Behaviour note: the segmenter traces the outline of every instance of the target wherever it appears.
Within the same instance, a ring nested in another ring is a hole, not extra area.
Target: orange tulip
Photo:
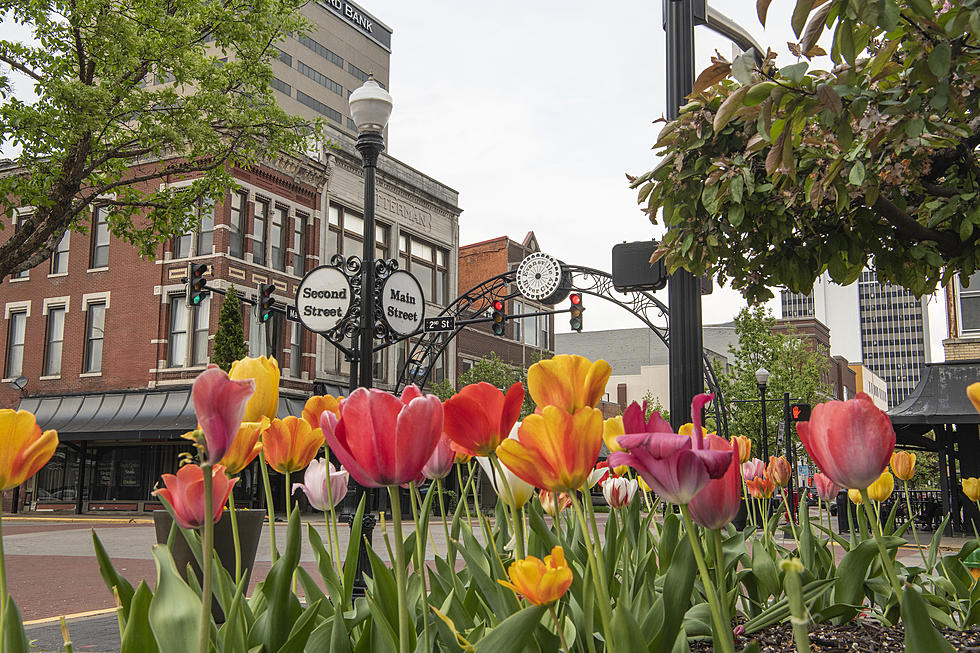
[[[540,490],[538,497],[539,501],[547,514],[554,518],[562,511],[572,505],[572,501],[570,495],[564,492],[560,493],[551,492],[546,490]]]
[[[227,475],[233,476],[238,474],[254,460],[264,445],[258,440],[261,434],[270,424],[269,420],[263,417],[261,422],[246,422],[242,423],[230,447],[218,464],[225,466]]]
[[[269,465],[278,472],[283,473],[299,471],[308,466],[324,443],[324,437],[320,428],[313,429],[305,419],[290,416],[283,419],[274,419],[262,435],[265,458]]]
[[[53,455],[59,443],[57,433],[53,430],[41,431],[33,414],[27,411],[16,411],[3,408],[0,412],[0,491],[19,486],[41,469]]]
[[[340,402],[344,397],[336,397],[329,395],[311,396],[305,403],[302,413],[302,418],[306,420],[314,429],[320,427],[320,417],[323,412],[328,411],[332,413],[339,419],[340,415]]]
[[[568,591],[573,579],[573,574],[567,563],[561,546],[555,546],[550,554],[543,561],[533,556],[514,561],[508,569],[509,582],[498,580],[500,584],[520,594],[533,604],[544,605],[556,601]]]
[[[757,498],[771,498],[775,489],[775,485],[772,480],[766,477],[757,477],[757,478],[745,481],[747,489],[752,497]]]
[[[789,463],[785,456],[770,456],[769,462],[766,469],[766,476],[770,478],[775,485],[779,487],[784,487],[788,484],[791,474],[791,468]]]
[[[970,384],[967,389],[967,393],[968,397],[973,404],[976,410],[980,413],[980,382]]]
[[[604,394],[606,385],[611,373],[611,366],[604,359],[593,362],[583,357],[575,355],[558,355],[548,360],[543,360],[532,365],[528,371],[527,380],[528,390],[532,398],[539,408],[547,406],[556,406],[570,413],[574,413],[583,407],[595,407]]]
[[[520,478],[538,488],[555,492],[568,492],[580,489],[588,478],[596,463],[602,442],[602,414],[598,409],[584,407],[572,414],[554,406],[546,406],[541,415],[529,415],[523,422],[518,433],[518,439],[505,439],[496,450],[501,462]]]
[[[901,480],[908,481],[915,475],[915,467],[916,457],[914,453],[903,451],[897,451],[892,454],[890,462],[894,475]]]
[[[738,453],[740,463],[750,462],[751,458],[751,449],[752,441],[746,436],[732,436],[732,443],[733,447]]]

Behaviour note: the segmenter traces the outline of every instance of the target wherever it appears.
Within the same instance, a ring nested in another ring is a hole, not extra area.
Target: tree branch
[[[880,196],[871,207],[898,231],[914,241],[935,241],[943,251],[954,254],[962,250],[964,245],[956,234],[946,231],[935,231],[924,226],[884,196]]]
[[[0,54],[0,61],[9,65],[14,69],[30,77],[36,81],[41,82],[45,79],[37,72],[18,61],[11,58],[4,54]]]

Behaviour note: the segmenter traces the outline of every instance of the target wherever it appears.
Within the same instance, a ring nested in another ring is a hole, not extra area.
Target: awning
[[[980,424],[980,416],[966,395],[967,386],[980,380],[980,360],[969,360],[926,364],[922,375],[910,395],[900,404],[887,413],[895,427],[909,425],[972,424]]]
[[[170,390],[144,390],[27,397],[20,400],[18,409],[33,412],[42,430],[55,429],[61,441],[104,440],[154,440],[175,438],[197,426],[189,387]],[[305,398],[280,396],[279,417],[302,414]]]

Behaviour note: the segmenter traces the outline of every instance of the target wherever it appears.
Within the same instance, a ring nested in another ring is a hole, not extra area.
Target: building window
[[[24,348],[26,335],[27,311],[19,311],[10,313],[8,321],[8,332],[5,377],[10,378],[21,376],[23,371]]]
[[[349,62],[348,63],[348,72],[353,76],[362,82],[368,81],[369,74],[356,66]],[[380,80],[375,80],[381,88],[385,88],[385,85]]]
[[[294,253],[293,262],[293,268],[295,276],[303,276],[305,272],[306,244],[306,234],[308,222],[308,216],[298,212],[293,223],[294,227],[293,242]]]
[[[296,98],[299,102],[325,116],[335,123],[342,124],[343,115],[338,111],[321,102],[297,89],[296,90]]]
[[[91,234],[91,239],[92,245],[89,269],[95,269],[108,267],[109,234],[108,223],[108,209],[104,206],[97,206],[94,210],[93,223]]]
[[[48,309],[45,345],[43,375],[48,376],[59,376],[61,373],[62,355],[64,335],[64,328],[66,311],[66,307],[52,307]]]
[[[331,206],[329,210],[329,222],[328,253],[336,252],[346,256],[361,256],[363,252],[362,238],[364,227],[363,217],[357,212],[339,206]],[[375,257],[379,259],[386,259],[389,255],[389,249],[388,242],[390,229],[388,225],[376,223],[375,232],[376,237]]]
[[[173,242],[173,258],[184,258],[212,254],[214,229],[214,202],[208,199],[202,199],[195,203],[193,209],[194,215],[192,222],[198,226],[175,238]]]
[[[290,357],[290,375],[294,378],[300,378],[302,371],[302,336],[303,326],[298,322],[291,322]]]
[[[980,272],[975,272],[970,278],[969,288],[961,288],[960,293],[960,313],[961,327],[963,332],[980,332]]]
[[[255,213],[253,223],[253,262],[258,265],[266,265],[267,220],[269,207],[269,202],[265,200],[255,200]]]
[[[66,231],[61,238],[52,254],[50,268],[50,274],[66,274],[68,271],[68,261],[69,249],[70,231]]]
[[[279,48],[274,46],[278,54],[279,59],[287,66],[292,67],[292,58],[290,54]]]
[[[385,349],[374,352],[373,360],[372,375],[374,380],[383,382],[387,381],[387,349]]]
[[[285,255],[287,246],[288,224],[288,209],[278,205],[274,208],[269,231],[270,251],[270,265],[273,269],[285,271]]]
[[[231,206],[229,223],[230,233],[229,255],[233,257],[241,259],[243,256],[245,213],[247,205],[247,191],[236,191],[231,194]]]
[[[337,94],[343,96],[343,89],[341,85],[320,72],[301,61],[297,61],[297,70],[320,85]]]
[[[187,322],[186,297],[176,295],[171,298],[170,305],[170,326],[168,338],[169,367],[183,367],[185,359],[187,344]]]
[[[441,305],[446,305],[448,292],[448,254],[446,250],[425,241],[414,236],[402,233],[399,240],[399,261],[403,269],[409,270],[419,281],[427,300]]]
[[[272,77],[272,86],[275,90],[280,92],[287,96],[292,97],[292,87],[287,83],[276,77]]]
[[[315,53],[339,67],[343,68],[344,62],[343,58],[338,55],[318,42],[306,36],[300,35],[298,39],[300,43]]]
[[[169,357],[168,362],[170,367],[184,367],[185,361],[192,366],[205,365],[208,361],[208,349],[210,297],[205,297],[201,304],[194,306],[188,311],[185,295],[174,295],[170,302],[170,325],[168,341]],[[188,332],[189,317],[193,328]]]
[[[87,307],[87,316],[86,337],[83,366],[83,373],[98,373],[102,371],[102,362],[106,308],[106,303],[90,303]]]

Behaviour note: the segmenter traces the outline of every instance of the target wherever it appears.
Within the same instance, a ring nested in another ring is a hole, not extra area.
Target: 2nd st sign
[[[455,317],[444,317],[424,318],[424,332],[435,332],[452,331],[456,329],[456,324]]]

